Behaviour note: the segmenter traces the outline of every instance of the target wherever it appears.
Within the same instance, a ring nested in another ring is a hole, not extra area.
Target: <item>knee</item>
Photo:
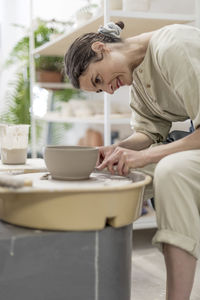
[[[180,153],[176,153],[165,157],[162,159],[160,161],[157,165],[155,169],[154,178],[154,182],[157,183],[163,183],[163,187],[167,186],[171,182],[173,183],[175,179],[185,172],[184,170],[185,166],[185,162],[184,157],[178,154]]]
[[[157,213],[157,217],[158,219],[158,215],[162,214],[162,217],[168,210],[170,211],[174,204],[174,191],[177,190],[178,186],[180,182],[177,175],[180,169],[179,163],[177,161],[176,157],[173,156],[175,155],[169,155],[160,160],[155,169],[154,175],[154,179],[153,183],[154,191],[155,205]]]

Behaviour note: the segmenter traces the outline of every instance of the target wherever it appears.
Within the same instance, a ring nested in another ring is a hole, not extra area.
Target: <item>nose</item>
[[[114,88],[113,90],[112,84],[106,84],[104,88],[104,91],[110,94],[113,94],[114,92]]]

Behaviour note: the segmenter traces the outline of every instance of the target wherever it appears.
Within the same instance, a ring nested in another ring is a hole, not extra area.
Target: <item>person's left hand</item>
[[[105,159],[96,169],[101,170],[107,167],[109,171],[113,174],[117,171],[119,175],[128,175],[130,169],[133,168],[138,168],[143,167],[147,164],[146,159],[146,151],[144,150],[137,151],[124,148],[120,147],[117,147],[110,156]]]

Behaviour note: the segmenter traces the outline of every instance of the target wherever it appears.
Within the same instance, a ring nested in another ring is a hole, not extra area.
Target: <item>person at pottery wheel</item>
[[[132,120],[134,132],[129,138],[111,146],[101,147],[98,169],[102,171],[106,166],[111,173],[116,171],[121,175],[127,175],[132,168],[148,173],[153,177],[154,195],[158,229],[153,239],[153,243],[158,246],[164,255],[167,275],[166,300],[189,300],[193,284],[197,259],[200,253],[200,183],[200,73],[200,30],[192,26],[180,25],[170,25],[155,31],[141,34],[124,40],[120,39],[120,33],[124,26],[123,22],[111,23],[99,28],[98,32],[85,34],[74,41],[65,56],[66,73],[75,88],[98,93],[103,91],[112,94],[123,85],[131,86],[131,96]],[[184,121],[191,118],[194,125],[194,131],[183,138],[170,143],[165,143],[173,121]],[[146,198],[152,197],[149,186],[146,190]]]

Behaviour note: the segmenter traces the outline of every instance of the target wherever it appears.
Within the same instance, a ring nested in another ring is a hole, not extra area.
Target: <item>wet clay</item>
[[[1,151],[1,159],[3,164],[24,164],[26,163],[27,153],[27,148],[10,149],[2,148]]]

